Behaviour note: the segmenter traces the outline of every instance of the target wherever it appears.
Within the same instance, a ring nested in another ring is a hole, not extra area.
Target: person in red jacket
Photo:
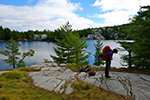
[[[105,76],[107,78],[111,78],[109,75],[110,66],[111,64],[111,60],[113,60],[112,56],[113,58],[113,53],[118,53],[118,50],[116,49],[111,50],[108,54],[107,53],[108,59],[106,61]]]

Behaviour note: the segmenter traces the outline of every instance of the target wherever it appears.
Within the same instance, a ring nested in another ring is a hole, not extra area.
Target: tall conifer
[[[57,56],[49,55],[53,58],[54,62],[61,63],[76,63],[77,66],[84,64],[88,64],[88,61],[85,61],[86,58],[88,58],[90,53],[85,50],[87,47],[86,41],[82,38],[80,38],[78,34],[73,34],[72,30],[71,29],[71,25],[69,25],[69,21],[67,24],[62,26],[61,29],[60,33],[61,37],[62,38],[56,39],[58,38],[54,39],[58,42],[56,42],[57,47],[55,48],[54,49],[55,52]]]
[[[102,50],[103,46],[103,44],[99,38],[96,42],[95,44],[94,42],[95,51],[96,51],[94,55],[94,61],[95,61],[93,65],[95,65],[99,66],[101,63],[103,66],[104,62],[101,58],[98,58],[99,55]]]

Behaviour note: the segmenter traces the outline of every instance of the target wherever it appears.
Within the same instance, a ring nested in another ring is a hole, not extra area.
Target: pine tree
[[[31,50],[25,53],[23,53],[22,57],[23,58],[19,60],[19,57],[18,56],[22,54],[20,53],[18,47],[21,46],[19,43],[14,41],[13,38],[11,38],[5,47],[7,50],[3,51],[0,51],[0,53],[6,56],[8,56],[8,59],[3,60],[6,61],[8,64],[9,62],[11,66],[12,64],[14,69],[15,69],[16,64],[18,67],[25,66],[25,65],[24,61],[23,61],[26,56],[33,56],[34,54],[34,50],[30,49]]]
[[[129,28],[126,28],[124,32],[127,32],[128,33],[127,38],[131,38],[134,39],[133,44],[131,45],[122,45],[128,50],[130,50],[131,54],[131,59],[132,57],[131,61],[129,56],[127,56],[125,58],[125,60],[128,61],[130,60],[131,62],[130,68],[131,67],[132,67],[131,65],[134,65],[135,68],[139,69],[143,68],[141,69],[150,69],[150,51],[149,53],[150,47],[150,38],[149,40],[150,34],[150,6],[144,6],[140,8],[140,11],[138,11],[138,15],[137,15],[132,18],[130,18],[131,23],[130,24]]]
[[[71,63],[71,61],[69,60],[72,55],[70,53],[70,46],[69,48],[68,43],[66,37],[67,35],[71,34],[71,27],[73,26],[69,25],[69,22],[67,22],[65,26],[64,24],[61,28],[60,26],[61,30],[60,29],[59,33],[60,31],[59,38],[55,38],[57,47],[55,48],[56,47],[53,48],[57,56],[49,55],[53,58],[54,62],[59,63]]]
[[[133,64],[133,60],[134,62],[133,57],[133,52],[131,48],[133,45],[133,43],[131,42],[121,41],[117,42],[121,44],[121,46],[125,49],[117,48],[122,51],[127,51],[128,53],[128,55],[122,55],[122,57],[120,57],[124,60],[122,61],[125,62],[127,64],[128,68],[131,68]],[[127,65],[123,64],[121,65],[125,66]]]
[[[95,65],[99,66],[101,63],[103,66],[104,63],[102,59],[97,57],[99,56],[99,55],[102,50],[103,46],[103,44],[99,38],[96,42],[95,44],[94,42],[95,51],[96,51],[94,55],[95,59],[95,61],[93,65]]]
[[[80,38],[78,34],[73,34],[73,32],[71,30],[71,24],[70,26],[68,22],[67,24],[62,26],[61,28],[61,32],[60,33],[61,37],[58,39],[54,39],[58,42],[56,42],[57,47],[55,48],[54,49],[57,56],[49,55],[53,58],[54,62],[59,63],[76,63],[77,66],[87,63],[85,64],[88,64],[88,61],[85,61],[86,58],[88,58],[90,53],[88,52],[86,52],[85,48],[87,48],[87,46],[86,41],[82,38]]]
[[[133,29],[135,42],[133,44],[132,49],[134,53],[134,58],[133,56],[134,61],[134,65],[135,64],[137,68],[143,68],[150,69],[150,51],[149,53],[150,47],[150,38],[149,40],[150,34],[150,6],[143,6],[142,8],[141,6],[139,13],[138,11],[138,15],[133,18],[132,21],[133,24],[136,25],[136,28]]]
[[[77,67],[89,64],[89,61],[84,60],[90,57],[89,56],[92,54],[90,52],[86,51],[86,50],[88,46],[86,43],[86,40],[84,38],[80,38],[79,34],[78,33],[72,34],[73,33],[70,34],[66,37],[68,42],[67,42],[69,46],[71,49],[70,50],[70,54],[73,54],[72,58],[73,57],[71,60],[77,64],[75,65],[79,66]]]

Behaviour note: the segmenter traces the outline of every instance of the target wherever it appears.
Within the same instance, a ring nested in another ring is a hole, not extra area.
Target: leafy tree
[[[13,38],[11,38],[5,47],[6,47],[7,50],[3,51],[0,51],[0,53],[6,56],[8,56],[8,59],[3,60],[6,61],[8,63],[10,63],[10,65],[13,65],[14,70],[16,65],[19,67],[25,66],[25,65],[24,61],[23,61],[26,56],[33,56],[34,54],[34,50],[30,49],[31,50],[25,53],[23,53],[22,57],[23,58],[19,60],[19,57],[18,56],[22,54],[20,53],[18,47],[21,46],[19,43],[14,41]]]
[[[103,45],[103,44],[99,38],[96,42],[95,44],[94,42],[94,46],[96,51],[94,55],[95,59],[95,61],[93,65],[95,65],[99,66],[100,64],[104,64],[103,60],[99,58],[98,57],[101,51],[102,51]]]

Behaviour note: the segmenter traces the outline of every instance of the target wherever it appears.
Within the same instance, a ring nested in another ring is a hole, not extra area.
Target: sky
[[[92,28],[109,26],[120,25],[129,23],[129,18],[131,18],[136,15],[140,8],[140,6],[143,6],[150,5],[150,0],[0,0],[0,25],[4,28],[9,28],[12,30],[22,31],[33,30],[37,30],[42,31],[45,29],[52,30],[52,31],[59,28],[63,25],[68,21],[72,25],[72,29],[75,30],[79,30],[88,28]]]

